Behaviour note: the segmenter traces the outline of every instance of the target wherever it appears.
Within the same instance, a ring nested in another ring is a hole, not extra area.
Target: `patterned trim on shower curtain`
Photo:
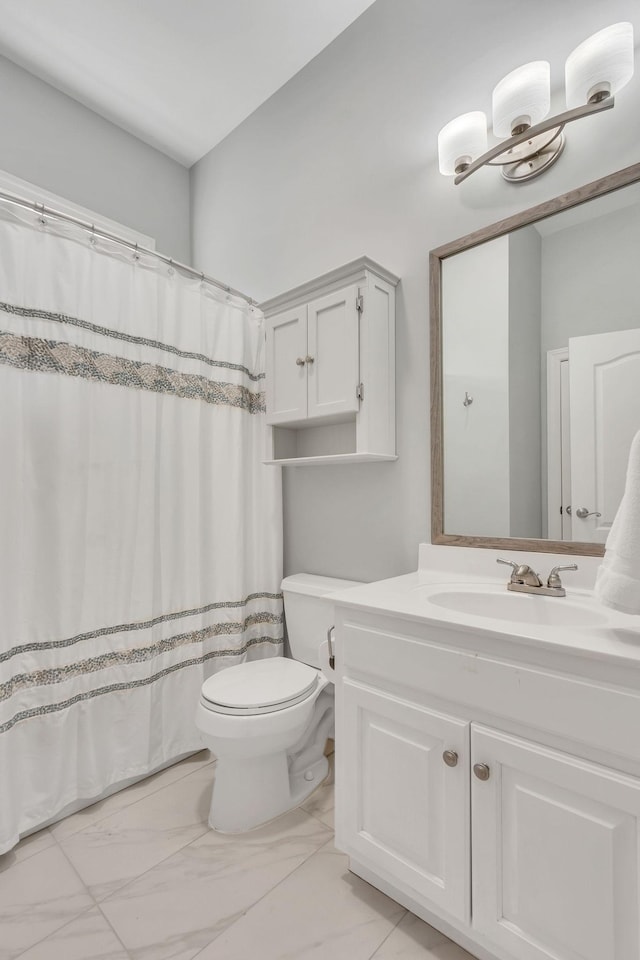
[[[216,659],[244,657],[260,645],[272,646],[274,656],[283,642],[282,594],[260,593],[249,595],[245,600],[215,603],[130,624],[103,628],[63,640],[24,645],[12,648],[11,655],[68,646],[89,640],[93,649],[98,638],[156,627],[177,619],[201,616],[213,610],[242,607],[257,600],[274,601],[275,610],[260,609],[250,613],[240,620],[219,621],[131,648],[104,651],[98,655],[79,659],[67,664],[55,664],[29,672],[17,673],[0,685],[0,701],[7,701],[21,691],[31,690],[33,695],[40,691],[44,695],[47,688],[109,669],[127,668],[127,672],[136,664],[151,663],[175,651],[189,652],[188,648],[222,637],[230,638],[226,645],[212,650],[203,649],[195,656],[190,656],[148,675],[100,685],[54,702],[38,703],[27,709],[20,709],[0,721],[0,734],[4,733],[23,720],[63,710],[78,703],[116,691],[131,690],[148,685],[176,671]],[[229,641],[232,636],[242,636],[240,646],[233,646]],[[252,627],[261,631],[251,637]],[[265,627],[275,634],[265,633]],[[10,702],[6,702],[6,707],[11,710]]]
[[[150,619],[100,628],[96,630],[82,633],[70,638],[54,641],[35,641],[15,646],[4,652],[0,652],[0,662],[4,662],[21,653],[54,649],[72,646],[82,641],[95,639],[99,637],[128,632],[148,629],[163,623],[192,616],[204,614],[216,609],[244,608],[249,602],[257,599],[282,600],[282,593],[259,592],[250,594],[242,600],[213,602],[200,607],[164,614]]]
[[[0,735],[12,728],[17,723],[23,720],[63,710],[80,702],[118,691],[130,690],[149,685],[166,676],[184,668],[204,663],[214,658],[231,657],[239,656],[258,644],[269,644],[278,647],[282,642],[282,638],[257,637],[247,641],[240,650],[215,650],[201,656],[192,658],[170,666],[150,676],[131,681],[116,683],[86,691],[60,702],[48,704],[21,711],[0,725]]]
[[[264,394],[253,392],[244,386],[212,380],[200,375],[182,373],[172,368],[119,357],[63,342],[0,331],[0,362],[16,368],[42,372],[54,372],[70,376],[190,399],[196,399],[212,404],[221,404],[241,408],[252,414],[264,412],[265,407]]]
[[[115,330],[69,315],[36,308],[22,307],[0,301],[0,311],[10,314],[31,319],[41,319],[55,322],[61,324],[68,324],[104,336],[116,339],[128,343],[150,347],[182,358],[197,360],[210,366],[240,371],[253,381],[257,381],[265,378],[265,372],[254,374],[246,366],[226,361],[215,360],[201,353],[186,351],[172,345],[159,341]]]
[[[59,683],[77,676],[105,669],[111,666],[144,662],[179,647],[205,641],[211,638],[223,635],[244,633],[248,628],[257,624],[279,624],[283,620],[280,616],[267,612],[248,615],[243,621],[219,623],[196,630],[153,642],[149,645],[121,651],[113,651],[65,665],[23,673],[16,674],[5,682],[0,684],[0,701],[6,700],[19,690]],[[243,651],[238,649],[235,654]]]

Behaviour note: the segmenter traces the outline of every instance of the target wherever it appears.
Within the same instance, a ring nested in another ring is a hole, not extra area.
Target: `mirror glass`
[[[604,543],[622,495],[631,440],[640,427],[640,182],[631,184],[518,226],[441,258],[440,285],[442,534],[466,538],[549,540],[568,545]]]

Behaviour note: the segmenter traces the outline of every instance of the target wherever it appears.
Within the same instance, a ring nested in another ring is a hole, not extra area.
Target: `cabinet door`
[[[308,414],[310,418],[324,417],[358,411],[359,401],[356,393],[359,382],[359,315],[357,309],[358,287],[354,285],[311,302],[308,307],[308,351],[312,361],[307,364],[308,378]]]
[[[370,689],[346,679],[343,683],[343,724],[338,737],[345,754],[337,799],[343,849],[355,857],[362,857],[383,877],[403,883],[415,897],[469,922],[469,723]],[[444,750],[457,753],[457,764],[449,767],[443,759]]]
[[[489,778],[483,781],[472,775],[473,926],[519,960],[639,960],[639,905],[638,898],[640,781],[600,766],[472,724],[472,763],[488,766]]]
[[[307,353],[307,307],[305,305],[266,319],[266,423],[273,424],[303,420],[307,417],[307,367],[305,360]]]

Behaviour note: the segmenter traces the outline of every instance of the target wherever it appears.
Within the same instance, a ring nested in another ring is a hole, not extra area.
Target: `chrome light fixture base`
[[[502,173],[509,182],[520,183],[540,174],[554,164],[561,154],[564,147],[564,139],[563,132],[565,125],[576,120],[613,108],[615,104],[614,97],[610,96],[597,102],[590,103],[564,112],[535,125],[523,132],[515,135],[491,148],[471,163],[455,177],[454,184],[459,184],[477,170],[486,165],[506,165],[506,171]]]
[[[531,138],[522,144],[507,150],[500,161],[502,177],[509,182],[523,182],[534,178],[550,168],[559,158],[564,150],[565,138],[561,127],[556,127],[550,132]]]

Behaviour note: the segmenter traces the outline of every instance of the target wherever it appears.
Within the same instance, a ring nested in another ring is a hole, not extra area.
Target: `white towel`
[[[598,571],[595,587],[595,596],[604,604],[625,613],[632,614],[640,614],[640,431],[634,438],[631,445],[626,480],[625,491],[607,539],[604,560]]]

